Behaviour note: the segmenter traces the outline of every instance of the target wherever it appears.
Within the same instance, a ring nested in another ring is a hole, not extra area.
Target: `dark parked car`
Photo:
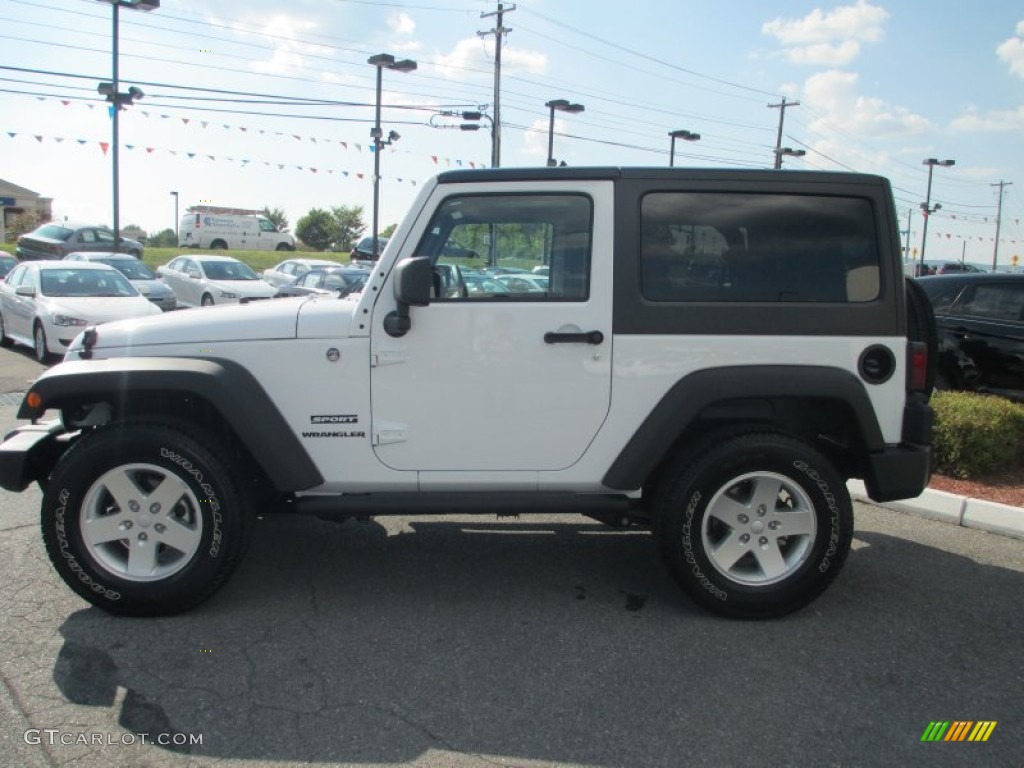
[[[121,237],[119,247],[114,248],[114,236],[112,230],[99,226],[51,222],[42,225],[33,231],[20,236],[17,241],[16,254],[20,260],[62,259],[71,252],[99,251],[127,253],[137,258],[142,258],[143,246],[139,241]]]
[[[324,296],[344,296],[360,291],[371,273],[370,270],[341,267],[329,267],[309,270],[294,282],[279,288],[275,297],[320,295]]]
[[[1024,275],[992,273],[963,273],[931,276],[917,279],[932,301],[939,335],[938,378],[939,386],[997,394],[1024,403]]]
[[[388,243],[389,239],[385,237],[378,237],[377,244],[377,248],[374,248],[373,237],[363,237],[357,244],[350,253],[351,260],[356,261],[376,261]]]
[[[18,263],[16,258],[5,252],[0,252],[0,279],[4,278]]]

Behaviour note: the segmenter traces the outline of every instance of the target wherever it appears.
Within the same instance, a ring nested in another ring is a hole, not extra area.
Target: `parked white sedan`
[[[176,294],[179,305],[188,307],[207,306],[270,298],[276,294],[276,289],[257,275],[247,264],[229,256],[196,254],[179,256],[166,265],[157,268],[157,273],[169,284]]]
[[[281,287],[292,284],[300,277],[304,275],[312,269],[319,268],[339,267],[344,266],[335,261],[305,258],[297,258],[284,261],[277,265],[263,271],[261,275],[263,280],[276,287]]]
[[[115,268],[101,263],[53,261],[22,262],[0,284],[0,342],[5,346],[16,342],[33,348],[38,361],[46,362],[51,355],[62,355],[73,340],[85,327],[111,321],[160,314],[161,310],[146,298]]]

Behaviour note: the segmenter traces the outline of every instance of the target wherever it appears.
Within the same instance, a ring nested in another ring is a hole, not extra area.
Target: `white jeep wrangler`
[[[74,591],[107,611],[136,615],[168,614],[196,606],[224,583],[241,558],[254,514],[279,510],[337,517],[411,513],[576,511],[613,525],[650,525],[670,570],[688,595],[709,609],[732,616],[769,618],[807,605],[836,577],[850,548],[854,518],[845,480],[862,477],[872,498],[882,501],[918,495],[929,479],[934,326],[927,303],[904,284],[892,191],[884,178],[855,174],[677,169],[555,168],[456,171],[431,179],[390,241],[362,292],[342,298],[283,299],[240,306],[192,310],[87,329],[27,393],[18,417],[32,420],[0,445],[0,486],[19,491],[35,481],[43,487],[42,534],[53,565]],[[494,276],[517,269],[533,276],[519,294]],[[47,410],[60,412],[57,422],[39,422]]]

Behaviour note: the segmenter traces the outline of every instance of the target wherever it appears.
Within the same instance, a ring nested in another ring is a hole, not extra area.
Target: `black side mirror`
[[[397,304],[397,309],[389,313],[384,320],[385,332],[394,337],[401,337],[411,329],[410,306],[429,306],[433,282],[433,272],[429,257],[414,257],[401,260],[394,268],[393,279],[394,294]]]

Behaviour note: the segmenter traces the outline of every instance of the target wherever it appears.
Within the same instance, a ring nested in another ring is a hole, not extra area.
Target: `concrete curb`
[[[850,494],[855,500],[910,513],[960,526],[984,530],[995,534],[1024,539],[1024,509],[985,500],[975,499],[937,490],[927,489],[920,495],[911,499],[882,503],[875,502],[868,496],[863,481],[851,479],[847,484]]]

